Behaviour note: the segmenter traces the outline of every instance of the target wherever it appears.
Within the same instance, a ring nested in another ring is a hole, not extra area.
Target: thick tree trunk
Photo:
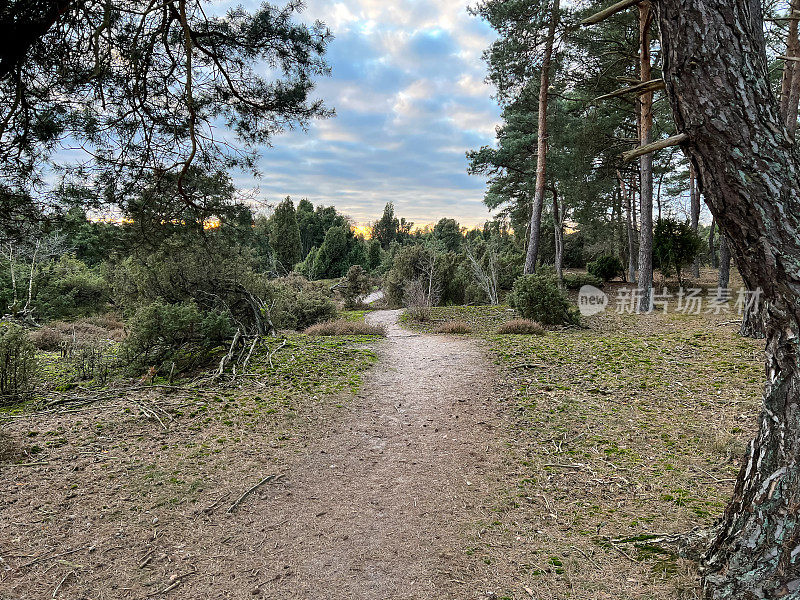
[[[646,154],[640,157],[640,196],[641,200],[640,219],[639,271],[638,280],[639,302],[638,312],[649,312],[652,308],[653,263],[652,257],[653,237],[653,224],[652,220],[653,204],[653,154]],[[651,80],[650,34],[652,19],[651,6],[649,0],[639,3],[640,39],[640,77],[643,82]],[[640,120],[640,145],[646,145],[652,141],[653,113],[652,115],[653,92],[640,96],[641,115]]]
[[[748,289],[762,289],[767,302],[766,325],[766,387],[759,432],[750,444],[736,484],[733,498],[726,510],[717,536],[704,557],[704,594],[710,599],[751,600],[765,598],[798,598],[800,590],[800,376],[800,156],[786,129],[768,79],[761,0],[658,0],[657,8],[662,38],[665,80],[678,131],[689,135],[684,147],[695,167],[706,200],[727,239]]]
[[[762,299],[758,297],[759,292],[755,291],[756,296],[751,296],[755,300],[757,297],[759,301],[754,301],[746,306],[743,315],[740,331],[740,336],[756,339],[763,339],[766,337],[765,324],[765,303]],[[751,295],[755,292],[749,291]]]
[[[541,70],[538,115],[538,126],[537,169],[535,193],[530,225],[529,241],[524,271],[525,275],[535,273],[540,241],[541,218],[544,200],[546,184],[546,159],[548,147],[547,117],[548,109],[548,93],[555,33],[559,18],[560,0],[553,0],[550,23],[545,44],[545,50]]]
[[[728,289],[730,284],[730,272],[731,256],[728,244],[726,238],[722,235],[720,242],[719,265],[718,290],[717,299],[722,301],[724,297],[724,291]]]
[[[691,209],[691,228],[697,235],[699,227],[699,219],[701,207],[699,189],[697,185],[693,166],[690,165],[690,187]],[[694,261],[692,267],[692,277],[699,280],[700,274],[700,260],[698,256]]]

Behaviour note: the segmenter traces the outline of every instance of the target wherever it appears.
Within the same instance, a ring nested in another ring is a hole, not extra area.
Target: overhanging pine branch
[[[622,154],[623,162],[629,162],[641,156],[667,148],[679,145],[690,139],[687,134],[679,134],[674,136],[645,145],[644,145]]]
[[[633,95],[640,95],[665,89],[665,83],[663,79],[656,79],[650,81],[639,83],[635,85],[619,89],[595,99],[597,101],[613,98],[630,94]]]
[[[594,25],[626,9],[639,4],[641,0],[623,0],[583,20],[581,24],[585,26]]]

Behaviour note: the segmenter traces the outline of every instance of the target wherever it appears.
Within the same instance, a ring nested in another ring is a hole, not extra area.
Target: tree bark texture
[[[653,154],[649,153],[640,157],[640,236],[638,270],[639,312],[649,312],[652,308],[653,262]],[[651,80],[651,70],[650,33],[653,16],[649,0],[639,3],[640,41],[640,77],[643,82]],[[653,112],[653,91],[640,96],[640,145],[644,146],[652,141]]]
[[[538,116],[537,172],[533,207],[530,224],[529,241],[524,270],[524,274],[531,274],[535,272],[540,243],[541,218],[546,186],[546,161],[548,146],[547,117],[548,109],[548,93],[550,81],[550,73],[556,28],[559,20],[560,0],[553,0],[550,21],[541,70]]]
[[[730,272],[731,256],[727,240],[723,235],[720,240],[719,265],[718,290],[718,299],[723,300],[723,291],[729,289],[730,279]]]
[[[659,0],[656,5],[661,33],[667,91],[678,131],[689,135],[684,147],[696,170],[705,199],[729,245],[748,289],[763,289],[766,305],[766,385],[758,435],[749,445],[735,488],[715,538],[704,557],[703,585],[706,599],[798,598],[800,590],[800,386],[800,157],[783,121],[768,78],[761,0]]]
[[[555,267],[557,279],[559,286],[563,287],[563,214],[564,209],[560,206],[557,189],[554,186],[551,190],[553,201],[554,233],[555,263]]]

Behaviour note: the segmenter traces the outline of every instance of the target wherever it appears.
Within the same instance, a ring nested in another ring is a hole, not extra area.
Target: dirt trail
[[[380,361],[368,378],[364,388],[349,407],[349,414],[284,466],[288,483],[274,487],[269,499],[257,507],[268,523],[263,548],[272,548],[274,579],[260,588],[266,597],[318,599],[432,599],[473,597],[479,591],[472,589],[467,597],[461,572],[467,532],[490,504],[499,455],[496,412],[493,399],[494,371],[480,351],[471,342],[448,337],[415,335],[397,326],[399,311],[380,311],[369,314],[368,321],[386,325],[389,339],[380,347]]]

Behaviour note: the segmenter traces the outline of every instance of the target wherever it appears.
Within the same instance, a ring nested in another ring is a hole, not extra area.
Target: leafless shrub
[[[429,321],[431,317],[431,307],[437,303],[438,299],[437,295],[438,293],[431,283],[422,278],[417,278],[406,283],[404,290],[404,296],[408,310],[409,316],[414,320],[421,322]]]
[[[498,334],[525,335],[545,335],[545,328],[539,323],[535,321],[526,319],[515,319],[500,326],[497,332]]]
[[[449,321],[439,325],[435,328],[434,333],[439,334],[468,334],[472,333],[471,327],[466,323],[462,321]]]
[[[494,249],[490,247],[486,251],[487,264],[484,265],[482,261],[478,259],[471,246],[467,243],[465,251],[470,263],[475,281],[485,293],[491,304],[495,306],[499,304],[498,283],[498,272],[496,256]]]
[[[305,334],[312,336],[333,336],[364,335],[385,337],[386,333],[385,328],[380,325],[371,325],[364,322],[348,321],[338,320],[340,321],[330,321],[316,324],[306,329]]]

